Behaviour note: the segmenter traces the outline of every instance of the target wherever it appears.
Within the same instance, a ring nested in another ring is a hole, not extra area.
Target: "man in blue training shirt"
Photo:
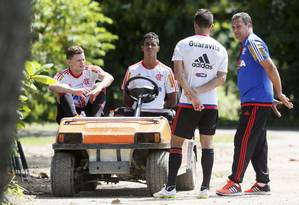
[[[245,191],[245,194],[270,194],[269,177],[269,172],[267,162],[268,149],[266,136],[267,124],[267,119],[271,111],[271,106],[278,116],[281,116],[276,107],[277,103],[273,103],[273,86],[278,99],[289,109],[293,108],[293,104],[289,100],[282,92],[281,80],[277,69],[270,57],[268,49],[263,40],[254,34],[252,24],[251,17],[246,13],[243,12],[235,14],[232,18],[232,29],[237,40],[241,42],[242,46],[238,63],[238,87],[240,92],[241,106],[242,113],[240,117],[239,124],[234,139],[234,155],[232,167],[232,172],[226,185],[215,192],[221,196],[241,195],[242,191],[239,183],[242,183],[245,172],[249,162],[251,162],[256,173],[256,183],[249,189]]]

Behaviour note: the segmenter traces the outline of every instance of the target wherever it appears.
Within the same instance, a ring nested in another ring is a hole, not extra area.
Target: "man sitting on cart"
[[[169,119],[173,118],[173,114],[169,109],[167,113],[165,110],[175,107],[177,100],[177,87],[176,83],[172,69],[160,62],[157,58],[157,54],[160,50],[159,41],[159,36],[153,32],[149,32],[144,35],[141,47],[144,56],[142,60],[132,65],[128,68],[122,84],[121,88],[123,92],[124,104],[130,108],[135,109],[137,104],[130,98],[125,90],[125,86],[128,80],[134,77],[140,76],[148,78],[153,81],[158,85],[159,93],[157,97],[153,101],[146,103],[142,104],[141,116],[158,116],[162,113],[155,113],[151,111],[156,110],[162,110],[165,112],[162,115]],[[120,109],[115,112],[120,115],[131,116],[133,113],[131,109]],[[140,86],[144,85],[145,81],[143,80],[134,80],[134,86]]]
[[[49,86],[50,90],[58,94],[57,99],[57,113],[56,120],[58,124],[63,117],[70,117],[79,116],[82,111],[84,111],[86,116],[101,116],[102,114],[105,103],[105,88],[109,87],[114,79],[111,75],[98,66],[94,65],[86,65],[84,51],[80,46],[72,46],[67,49],[66,53],[67,63],[69,67],[57,73],[54,78],[57,80],[57,83]]]

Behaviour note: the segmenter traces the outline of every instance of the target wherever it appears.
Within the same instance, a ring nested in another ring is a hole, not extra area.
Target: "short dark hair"
[[[210,27],[213,23],[213,14],[207,9],[199,9],[195,14],[194,19],[195,23],[201,28],[206,28]]]
[[[149,32],[147,33],[143,36],[143,40],[142,43],[143,45],[146,39],[152,39],[156,40],[156,41],[159,46],[159,36],[155,33],[153,32]]]
[[[252,21],[250,15],[248,13],[244,12],[240,12],[235,14],[232,16],[232,21],[233,21],[240,18],[244,23],[246,25],[250,24],[251,25],[252,25]]]
[[[79,54],[85,53],[84,52],[84,51],[82,47],[78,46],[72,46],[68,48],[67,47],[66,53],[66,57],[67,59],[71,59],[74,55]]]

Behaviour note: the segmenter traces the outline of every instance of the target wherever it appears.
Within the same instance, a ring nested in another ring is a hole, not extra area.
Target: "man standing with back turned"
[[[244,175],[249,162],[251,162],[256,173],[256,183],[249,189],[245,191],[245,194],[270,194],[270,188],[268,184],[269,180],[269,174],[267,162],[268,152],[266,133],[267,128],[266,126],[268,117],[271,111],[271,107],[276,111],[276,104],[273,104],[273,86],[277,97],[285,106],[290,109],[294,106],[282,92],[281,80],[277,69],[270,57],[268,49],[265,43],[257,36],[253,32],[251,17],[245,12],[236,13],[232,18],[232,28],[236,38],[241,42],[242,46],[238,68],[238,86],[240,91],[241,105],[241,114],[238,127],[234,139],[234,155],[232,167],[232,172],[226,185],[215,192],[219,195],[226,196],[241,195],[242,192],[240,184],[243,180]]]
[[[173,123],[171,146],[169,158],[169,170],[168,181],[166,185],[161,191],[154,194],[154,197],[166,198],[175,197],[176,191],[176,179],[178,171],[181,165],[182,157],[182,146],[185,139],[193,139],[194,132],[197,126],[200,133],[200,141],[202,150],[201,161],[203,175],[203,179],[200,191],[199,198],[208,198],[210,181],[214,158],[214,154],[212,140],[215,133],[218,118],[217,101],[217,96],[216,87],[221,85],[225,82],[227,70],[228,58],[225,48],[218,42],[214,39],[210,37],[210,33],[213,27],[213,16],[211,12],[205,9],[200,9],[195,13],[194,24],[195,35],[189,37],[179,41],[175,48],[173,56],[175,76],[183,90],[177,109],[176,116]]]

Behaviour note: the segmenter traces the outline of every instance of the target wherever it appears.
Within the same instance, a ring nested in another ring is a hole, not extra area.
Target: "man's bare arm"
[[[266,72],[268,76],[272,82],[276,95],[283,104],[290,109],[294,107],[293,106],[292,102],[290,102],[288,97],[287,97],[282,93],[282,89],[280,76],[276,66],[275,65],[271,59],[272,58],[268,58],[268,59],[261,61],[260,64],[262,65]]]
[[[128,95],[124,89],[123,91],[123,100],[124,104],[128,107],[133,107],[131,106],[135,103],[134,102]]]
[[[217,72],[217,76],[216,77],[205,84],[198,87],[192,88],[195,90],[197,94],[206,92],[211,90],[215,88],[224,84],[226,80],[227,73],[225,72],[219,72],[221,71]]]
[[[102,73],[101,74],[102,81],[96,84],[96,86],[92,91],[87,94],[88,95],[94,95],[95,98],[101,91],[107,87],[109,87],[114,80],[113,76],[110,74],[106,72],[104,72]]]
[[[50,85],[49,84],[49,89],[54,92],[58,94],[61,93],[69,93],[73,95],[80,96],[82,96],[88,93],[90,90],[82,88],[83,89],[75,89],[70,87],[69,85],[65,84],[61,84],[57,82],[57,83]]]
[[[175,107],[175,106],[177,102],[177,92],[172,92],[174,93],[170,93],[166,94],[166,100],[164,106],[164,108],[171,108]]]
[[[188,84],[186,77],[185,70],[184,66],[183,61],[174,61],[174,73],[175,77],[179,83],[183,90],[185,95],[186,95],[191,102],[195,110],[199,110],[199,111],[203,109],[203,106],[200,101],[197,97],[195,92],[193,90]]]
[[[186,77],[184,68],[183,61],[174,61],[174,74],[176,79],[179,83],[179,84],[182,88],[183,90],[188,92],[192,92],[192,90],[190,86],[188,84]]]

